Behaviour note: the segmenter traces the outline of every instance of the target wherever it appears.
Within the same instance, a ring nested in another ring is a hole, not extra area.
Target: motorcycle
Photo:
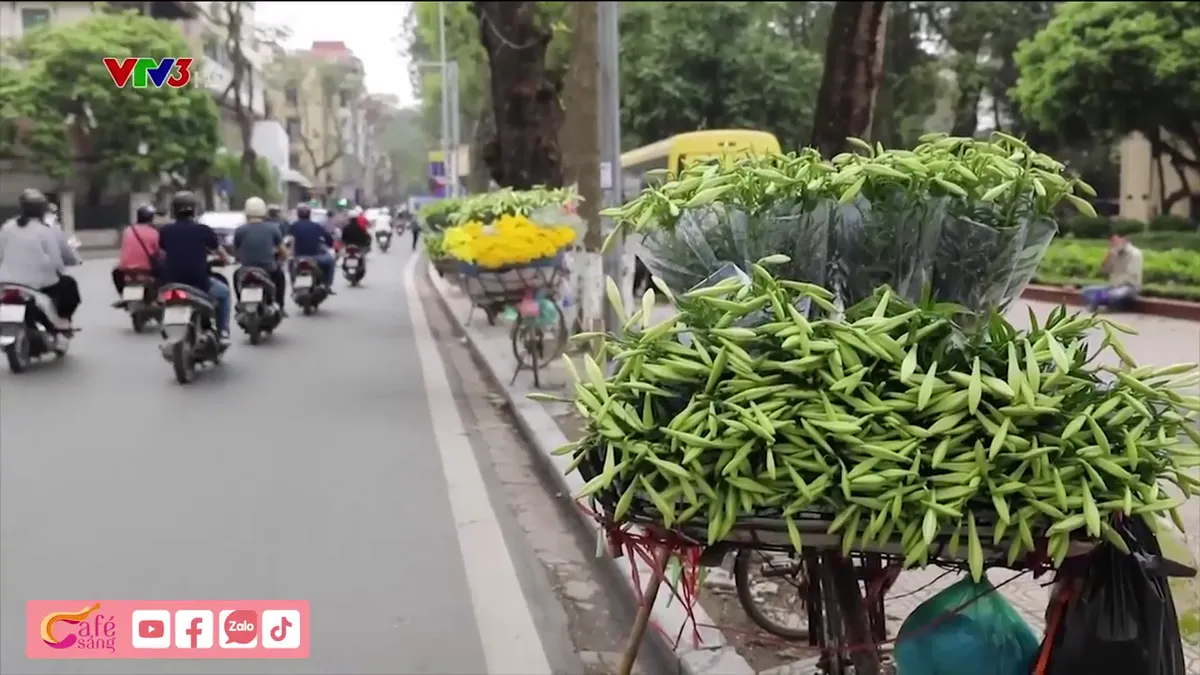
[[[390,247],[392,239],[392,232],[388,230],[376,230],[375,235],[376,239],[382,252],[387,252]]]
[[[163,312],[160,351],[164,359],[171,363],[177,383],[186,384],[194,378],[198,366],[207,363],[218,365],[227,346],[222,344],[217,329],[215,300],[205,291],[189,285],[173,283],[166,285],[159,290],[159,300],[163,306]]]
[[[294,302],[301,308],[304,315],[310,315],[316,311],[321,303],[328,297],[329,293],[328,287],[319,267],[312,258],[300,258],[295,261],[292,278],[292,293]]]
[[[355,246],[346,246],[342,262],[342,267],[345,277],[352,287],[357,287],[365,275],[365,258],[361,253],[359,247]]]
[[[51,298],[34,288],[16,284],[0,284],[0,347],[4,352],[11,371],[15,374],[23,373],[33,360],[51,354],[59,358],[67,354],[71,338],[78,329],[65,329],[58,327],[59,320]]]
[[[142,272],[125,272],[125,285],[122,291],[121,298],[115,305],[129,314],[133,331],[140,334],[150,321],[161,323],[162,317],[162,305],[158,300],[157,283],[151,274]]]
[[[264,335],[270,336],[283,319],[282,308],[275,303],[275,287],[269,275],[262,269],[251,267],[241,267],[235,275],[235,290],[237,294],[237,300],[235,308],[235,321],[247,333],[251,345],[259,345]]]

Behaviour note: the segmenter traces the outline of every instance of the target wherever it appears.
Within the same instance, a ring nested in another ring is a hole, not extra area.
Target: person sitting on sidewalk
[[[1141,290],[1143,282],[1143,253],[1122,236],[1113,235],[1106,255],[1102,264],[1101,271],[1109,276],[1109,285],[1087,286],[1079,292],[1090,310],[1096,311],[1105,306],[1114,310],[1128,309],[1136,299]]]

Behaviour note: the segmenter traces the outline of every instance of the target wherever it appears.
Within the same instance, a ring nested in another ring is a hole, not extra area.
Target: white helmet
[[[244,215],[248,218],[265,218],[267,215],[267,208],[265,202],[260,198],[255,196],[246,199],[244,205]]]

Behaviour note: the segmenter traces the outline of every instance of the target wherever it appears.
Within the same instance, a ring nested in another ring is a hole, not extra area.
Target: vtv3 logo
[[[106,57],[103,62],[118,89],[123,88],[132,81],[132,87],[136,89],[151,88],[161,88],[165,85],[170,88],[180,88],[185,86],[191,81],[191,69],[194,59],[187,57],[170,57],[159,59],[144,57],[118,59],[114,57]]]

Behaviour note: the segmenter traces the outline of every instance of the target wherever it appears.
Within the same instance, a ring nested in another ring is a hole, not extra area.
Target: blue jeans
[[[321,272],[325,285],[331,288],[335,277],[335,261],[332,254],[327,251],[312,257]]]
[[[1100,307],[1108,306],[1117,309],[1123,308],[1131,303],[1136,299],[1137,291],[1132,285],[1113,286],[1085,286],[1079,293],[1090,308],[1094,310]]]
[[[216,302],[216,318],[217,328],[219,332],[225,333],[229,332],[230,316],[230,290],[228,286],[220,280],[214,279],[210,279],[208,293],[213,297]]]

